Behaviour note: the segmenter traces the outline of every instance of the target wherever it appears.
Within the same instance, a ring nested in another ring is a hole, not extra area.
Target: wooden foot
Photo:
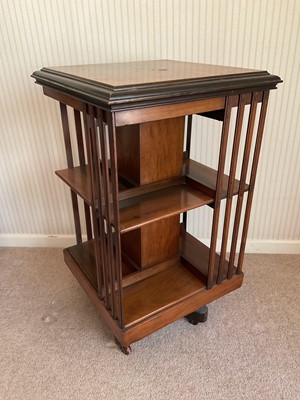
[[[194,325],[198,325],[198,323],[203,323],[207,320],[208,314],[208,307],[206,306],[204,306],[202,307],[196,311],[189,314],[185,316],[188,322]]]
[[[131,346],[126,347],[120,344],[120,343],[115,337],[115,341],[116,343],[124,354],[129,355],[131,352],[132,351]]]

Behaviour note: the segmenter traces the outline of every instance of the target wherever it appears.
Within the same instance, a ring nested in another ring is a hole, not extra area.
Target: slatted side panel
[[[283,1],[277,0],[238,2],[231,0],[226,1],[132,0],[80,1],[1,0],[0,5],[0,73],[0,193],[0,232],[4,234],[16,233],[25,234],[73,234],[73,218],[70,205],[69,189],[53,174],[53,170],[65,168],[66,164],[60,120],[59,109],[54,101],[43,96],[41,88],[34,85],[30,75],[33,71],[45,66],[166,58],[265,69],[282,76],[284,83],[276,93],[271,93],[255,193],[249,233],[250,239],[300,239],[300,222],[299,218],[300,196],[298,157],[300,150],[300,122],[299,118],[300,98],[299,68],[300,64],[300,4],[298,0]],[[219,143],[213,134],[216,123],[202,122],[196,120],[195,124],[209,135],[198,135],[195,158],[209,164],[217,163],[215,149]],[[209,216],[205,216],[200,228],[194,227],[197,236],[209,238]]]
[[[87,109],[84,114],[87,150],[88,161],[91,178],[93,182],[92,189],[92,216],[95,245],[95,252],[98,292],[99,296],[114,319],[118,320],[120,326],[122,327],[123,323],[122,310],[122,288],[121,281],[122,267],[120,245],[120,228],[118,202],[118,191],[117,166],[116,141],[114,124],[110,113],[104,117],[103,111],[87,104]],[[104,124],[104,120],[108,122]]]
[[[240,274],[242,270],[254,190],[263,135],[269,95],[269,91],[238,95],[238,105],[235,105],[234,97],[230,96],[226,98],[225,107],[218,136],[219,142],[216,151],[217,157],[216,176],[214,200],[210,210],[208,207],[202,209],[202,218],[197,219],[197,213],[190,212],[184,215],[183,222],[187,229],[196,220],[199,224],[203,223],[204,215],[210,215],[210,244],[207,275],[207,287],[211,288],[215,283],[220,284],[226,279],[232,278],[235,273]],[[198,132],[191,135],[191,119],[189,116],[187,123],[186,146],[188,155],[190,152],[189,143]],[[220,248],[217,248],[218,230],[221,241]],[[215,117],[208,114],[201,118],[211,118]],[[226,192],[226,197],[222,198],[222,191]],[[248,112],[244,112],[250,101]]]
[[[61,102],[59,102],[60,107],[62,127],[63,134],[67,168],[72,168],[78,165],[85,165],[87,162],[87,157],[85,153],[86,145],[83,136],[83,127],[84,115],[78,109],[68,109],[67,105]],[[90,207],[84,200],[80,199],[74,191],[70,188],[70,196],[72,205],[74,226],[77,245],[78,244],[82,243],[82,225],[85,224],[86,232],[88,240],[92,239],[91,212]],[[84,211],[84,219],[83,216],[83,209]]]

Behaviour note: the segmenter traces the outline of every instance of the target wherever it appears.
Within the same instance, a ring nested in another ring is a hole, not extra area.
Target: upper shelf
[[[55,171],[56,174],[81,197],[82,197],[84,201],[90,205],[92,205],[92,196],[91,179],[89,170],[88,165],[82,165],[84,166],[79,166],[62,170]],[[128,188],[119,180],[119,191],[121,192]]]
[[[217,171],[193,160],[189,159],[185,163],[183,174],[184,178],[176,178],[152,184],[132,188],[128,188],[123,182],[119,181],[119,193],[120,207],[124,209],[125,204],[130,205],[142,203],[144,198],[148,201],[151,196],[157,197],[161,189],[166,189],[171,186],[181,187],[180,185],[185,181],[190,187],[190,192],[203,194],[205,193],[210,199],[214,199],[215,193],[217,175]],[[92,197],[91,182],[88,165],[56,171],[57,175],[80,196],[90,205],[92,205]],[[227,194],[228,180],[228,176],[224,174],[221,197],[226,198]],[[233,195],[236,195],[239,190],[239,181],[235,180]],[[243,191],[248,191],[249,187],[246,183]],[[204,204],[212,204],[212,201],[210,201]],[[166,190],[167,197],[169,192]]]
[[[82,197],[84,201],[90,205],[92,205],[92,197],[91,180],[88,165],[81,166],[55,171],[56,174],[73,190],[81,197]]]
[[[144,185],[153,187],[153,190],[147,193],[143,192],[143,185],[139,188],[133,188],[132,191],[136,196],[130,196],[131,190],[126,188],[127,198],[119,201],[120,213],[120,225],[122,233],[135,229],[149,223],[181,213],[203,205],[212,203],[214,199],[210,196],[179,181],[173,181],[172,186],[158,188],[156,184],[152,185]],[[82,166],[59,171],[55,173],[66,183],[90,205],[92,205],[92,195],[90,178],[87,166]],[[126,189],[119,184],[120,195]]]
[[[196,188],[213,197],[215,196],[216,185],[217,175],[217,171],[205,165],[189,159],[185,163],[185,178],[187,183]],[[222,187],[221,194],[221,198],[224,199],[227,197],[228,187],[228,183],[229,179],[228,175],[224,174]],[[240,182],[237,180],[234,181],[233,195],[238,194]],[[250,185],[245,184],[243,191],[248,191]]]
[[[70,95],[82,101],[98,105],[114,111],[128,109],[139,108],[143,106],[184,102],[204,98],[236,94],[247,91],[275,89],[277,85],[281,80],[278,76],[272,75],[265,71],[231,67],[166,60],[133,62],[106,64],[82,65],[44,68],[32,74],[37,83],[57,90],[62,93]]]
[[[192,188],[185,184],[182,184],[159,190],[154,192],[124,200],[120,202],[120,218],[121,232],[123,233],[161,219],[173,216],[181,213],[213,202],[213,198],[202,192]]]

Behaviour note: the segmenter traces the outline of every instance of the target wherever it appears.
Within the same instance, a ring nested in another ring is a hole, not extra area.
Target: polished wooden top
[[[121,63],[99,64],[52,67],[48,70],[70,76],[77,77],[81,80],[86,80],[104,84],[116,88],[122,86],[132,86],[166,82],[217,77],[221,77],[225,75],[231,75],[252,73],[258,71],[250,69],[239,68],[205,64],[166,60],[155,60],[151,61],[127,62]]]
[[[64,94],[70,95],[86,103],[94,104],[106,109],[114,111],[159,105],[184,102],[211,97],[216,97],[260,90],[274,89],[281,80],[278,76],[272,75],[265,71],[214,65],[165,60],[156,60],[152,61],[146,61],[119,63],[84,65],[43,68],[39,71],[35,71],[32,75],[39,84],[56,90]]]

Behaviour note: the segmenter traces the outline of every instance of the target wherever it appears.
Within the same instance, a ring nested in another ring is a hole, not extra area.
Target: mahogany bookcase
[[[265,71],[164,60],[153,61],[43,68],[32,75],[43,88],[44,94],[59,101],[66,153],[67,169],[56,171],[57,175],[70,187],[77,244],[64,250],[65,262],[109,326],[124,353],[130,352],[130,345],[166,325],[191,313],[241,286],[243,279],[242,267],[251,207],[269,94],[281,80]],[[220,121],[220,146],[214,150],[218,153],[218,165],[215,170],[190,158],[193,114]],[[187,222],[190,217],[189,210],[205,206],[210,207],[213,213],[209,248],[188,231]],[[220,252],[216,247],[222,201],[225,205]],[[225,174],[225,161],[230,160],[229,174]],[[232,126],[234,133],[230,147],[228,138]],[[82,233],[82,220],[85,225],[84,241]],[[242,153],[241,168],[236,167]],[[227,248],[228,238],[231,244],[229,253]],[[81,197],[84,206],[78,205]],[[74,126],[74,135],[69,127]],[[233,227],[229,229],[231,219]]]

